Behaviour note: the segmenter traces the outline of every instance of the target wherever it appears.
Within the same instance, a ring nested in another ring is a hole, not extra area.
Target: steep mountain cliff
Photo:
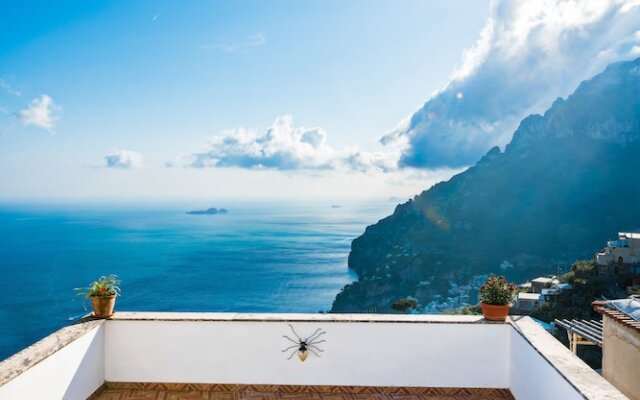
[[[436,185],[406,203],[397,206],[393,214],[366,229],[365,233],[352,242],[348,266],[358,273],[359,280],[345,287],[334,302],[332,312],[366,311],[375,308],[377,312],[390,311],[391,302],[402,297],[415,297],[422,306],[470,301],[475,302],[475,288],[483,275],[492,272],[503,272],[512,280],[523,279],[537,273],[550,273],[578,258],[588,258],[619,231],[637,229],[640,225],[640,59],[630,62],[613,64],[600,74],[582,83],[567,100],[558,99],[544,115],[532,115],[523,120],[503,153],[497,148],[492,149],[473,167],[447,181]]]

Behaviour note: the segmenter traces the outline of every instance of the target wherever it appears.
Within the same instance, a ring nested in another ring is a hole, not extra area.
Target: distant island
[[[186,214],[195,215],[210,215],[223,214],[227,214],[228,210],[224,208],[217,209],[212,207],[205,210],[198,210],[190,211],[186,212]]]
[[[331,205],[331,208],[337,209],[338,208],[342,208],[342,206],[340,205]]]

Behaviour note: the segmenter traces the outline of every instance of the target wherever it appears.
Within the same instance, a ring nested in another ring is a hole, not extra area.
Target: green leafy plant
[[[517,292],[516,285],[513,283],[508,283],[504,276],[499,276],[491,275],[480,288],[479,290],[481,297],[481,301],[486,304],[495,305],[505,305],[510,304]]]
[[[102,276],[97,280],[91,283],[88,287],[84,288],[76,288],[77,294],[78,296],[82,296],[88,299],[93,296],[102,297],[116,296],[120,296],[121,293],[119,285],[121,281],[117,279],[116,275],[111,274],[107,276]]]

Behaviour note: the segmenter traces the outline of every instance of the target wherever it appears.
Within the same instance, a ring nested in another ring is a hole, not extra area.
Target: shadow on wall
[[[105,358],[104,349],[104,339],[105,329],[102,325],[93,336],[88,346],[75,370],[62,399],[76,400],[81,396],[81,398],[87,398],[103,383],[104,377],[104,362]],[[97,376],[102,381],[95,387],[89,384],[92,380],[96,380]]]

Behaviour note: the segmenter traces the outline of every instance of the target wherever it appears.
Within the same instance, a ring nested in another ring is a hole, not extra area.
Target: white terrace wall
[[[203,383],[334,385],[452,387],[476,387],[509,388],[509,345],[512,328],[509,324],[367,322],[342,322],[332,321],[290,322],[301,336],[308,336],[318,328],[322,328],[327,332],[320,346],[324,351],[320,359],[312,355],[303,363],[295,355],[290,361],[282,350],[291,344],[282,335],[293,336],[286,321],[143,321],[109,320],[105,325],[106,332],[105,379],[109,381],[130,382],[178,382]]]
[[[85,399],[104,383],[104,325],[100,325],[78,338],[0,387],[0,400],[64,399],[74,400]]]
[[[512,327],[510,345],[510,390],[517,400],[581,400],[585,399],[602,400],[629,400],[625,396],[564,346],[529,317],[514,316],[510,318]]]
[[[584,400],[584,398],[555,368],[546,360],[516,331],[512,330],[511,334],[510,365],[511,370],[510,389],[515,398],[519,400],[538,400],[542,399],[553,400]]]
[[[0,389],[0,400],[45,399],[85,399],[105,381],[120,382],[146,382],[390,386],[509,388],[518,400],[541,399],[557,400],[592,399],[621,400],[625,397],[528,317],[513,317],[509,323],[499,324],[484,323],[479,317],[430,316],[365,316],[323,316],[315,315],[291,317],[276,315],[257,316],[248,314],[220,315],[189,313],[122,313],[113,319],[104,321],[94,327],[84,325],[85,331],[58,350],[65,328],[33,346],[44,351],[26,350],[4,362],[0,375],[4,382]],[[304,364],[294,356],[290,361],[282,350],[291,345],[282,335],[293,336],[288,324],[292,325],[301,336],[308,336],[318,328],[324,329],[321,358],[311,355]],[[15,378],[7,378],[23,368]]]

